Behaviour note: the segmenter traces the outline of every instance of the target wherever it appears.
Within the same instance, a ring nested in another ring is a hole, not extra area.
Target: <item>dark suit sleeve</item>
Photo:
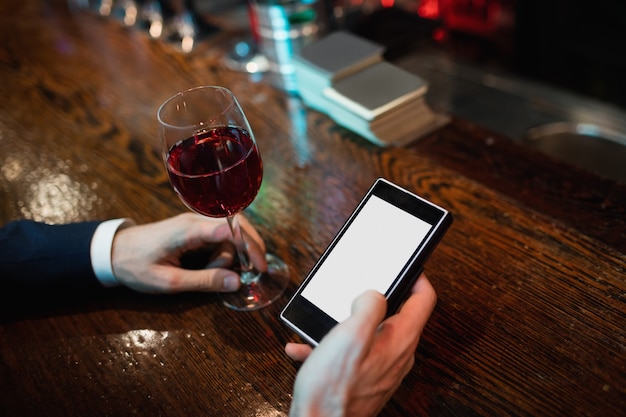
[[[51,225],[25,220],[10,222],[0,230],[0,285],[17,289],[22,288],[35,289],[54,288],[59,289],[77,287],[96,287],[100,285],[91,266],[90,248],[92,236],[100,222],[85,222],[62,225]]]

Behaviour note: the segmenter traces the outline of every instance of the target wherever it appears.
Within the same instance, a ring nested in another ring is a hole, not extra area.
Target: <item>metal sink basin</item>
[[[626,136],[618,132],[614,132],[597,125],[582,123],[557,122],[529,129],[525,139],[525,144],[557,158],[560,158],[607,177],[626,183]]]
[[[553,157],[588,170],[604,177],[626,183],[626,112],[616,107],[561,90],[503,73],[490,72],[454,61],[441,53],[433,52],[424,52],[399,58],[395,64],[426,79],[430,85],[427,100],[433,109],[461,117],[518,141],[525,146],[539,150]]]

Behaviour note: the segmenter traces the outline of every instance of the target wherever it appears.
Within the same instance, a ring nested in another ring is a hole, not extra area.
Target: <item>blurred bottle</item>
[[[265,77],[268,82],[276,87],[289,92],[297,92],[297,87],[294,69],[292,63],[292,57],[299,52],[302,46],[318,39],[329,31],[329,13],[324,0],[251,0],[253,16],[252,22],[257,26],[252,28],[252,32],[258,34],[259,49],[268,61],[268,70]]]

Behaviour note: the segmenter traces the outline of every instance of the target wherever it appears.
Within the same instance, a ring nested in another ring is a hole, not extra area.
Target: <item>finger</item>
[[[403,305],[397,315],[411,322],[413,326],[423,330],[436,304],[437,298],[436,292],[425,274],[421,274],[412,289],[412,294]]]
[[[313,350],[311,346],[305,344],[297,343],[287,343],[285,346],[285,352],[291,359],[302,362],[302,361],[306,360]]]
[[[353,301],[351,308],[351,314],[350,319],[358,322],[362,324],[368,324],[375,330],[378,325],[383,320],[386,313],[386,301],[383,295],[376,291],[372,290],[367,290]]]
[[[216,246],[211,257],[210,261],[206,264],[205,269],[213,268],[227,268],[232,266],[234,258],[234,252],[235,252],[233,244],[225,241],[220,244]]]
[[[424,328],[433,310],[436,303],[436,293],[426,276],[422,274],[418,279],[412,290],[412,294],[403,305],[398,313],[385,320],[379,328],[377,337],[379,346],[377,348],[386,349],[386,345],[393,346],[398,352],[403,351],[408,354],[414,352],[416,348]]]
[[[161,223],[172,225],[173,233],[169,240],[171,248],[178,248],[182,250],[193,250],[205,247],[209,244],[217,243],[228,240],[232,240],[232,235],[226,219],[211,218],[192,213],[187,213],[177,216],[176,218],[165,220]],[[175,221],[179,221],[178,225]]]
[[[352,314],[348,319],[334,328],[324,340],[324,345],[329,346],[333,343],[333,339],[340,335],[349,340],[357,341],[351,334],[356,335],[366,345],[371,341],[378,325],[384,317],[386,309],[386,303],[383,295],[375,291],[367,291],[355,299],[352,305]],[[288,356],[294,360],[301,361],[306,360],[313,350],[309,345],[296,343],[287,343],[285,347],[285,351]]]
[[[260,251],[264,253],[266,251],[266,247],[264,242],[262,238],[255,228],[252,226],[246,217],[240,214],[239,217],[240,224],[246,234],[250,238],[246,241],[250,242],[254,241],[260,249]]]
[[[259,271],[267,271],[266,248],[264,242],[256,230],[243,215],[239,214],[236,221],[238,222],[244,237],[247,251],[251,262]],[[209,234],[205,238],[207,242],[227,241],[233,243],[232,231],[226,222],[221,225],[215,226],[214,224],[210,226]]]
[[[250,259],[252,263],[259,271],[267,271],[266,248],[265,243],[254,227],[253,227],[243,215],[239,215],[239,219],[240,225],[244,234],[244,238]]]
[[[232,243],[233,239],[232,233],[228,224],[225,220],[221,219],[206,218],[199,215],[191,216],[186,216],[190,221],[199,223],[199,227],[188,227],[188,234],[180,237],[181,241],[173,241],[172,245],[176,247],[190,249],[196,249],[205,246],[209,243],[226,242]],[[238,215],[238,221],[244,234],[244,238],[252,264],[260,271],[267,271],[267,262],[265,256],[265,245],[260,236],[244,216]],[[214,261],[218,263],[211,262],[210,266],[216,266],[220,267],[229,265],[228,260],[232,258],[232,255],[224,253]],[[235,253],[233,249],[230,253]]]
[[[373,290],[368,290],[359,296],[353,301],[351,313],[350,317],[333,328],[324,339],[330,339],[332,344],[339,346],[349,344],[353,350],[353,355],[360,356],[368,351],[373,340],[376,330],[381,322],[384,318],[386,311],[386,301],[383,295]]]
[[[267,264],[266,253],[264,247],[264,245],[260,245],[256,240],[246,237],[246,245],[248,252],[249,258],[252,263],[258,270],[263,272],[267,270]]]
[[[193,270],[188,270],[172,267],[175,271],[169,275],[170,279],[167,285],[167,292],[185,292],[189,291],[198,292],[229,292],[236,291],[240,285],[240,278],[237,274],[230,270],[217,268],[213,269]]]

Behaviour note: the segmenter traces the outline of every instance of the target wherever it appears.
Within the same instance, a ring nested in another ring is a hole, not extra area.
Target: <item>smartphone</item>
[[[387,316],[395,313],[407,296],[411,288],[419,276],[428,257],[452,223],[452,216],[448,211],[382,178],[378,178],[331,242],[280,314],[280,320],[302,337],[306,342],[314,346],[336,325],[349,317],[352,301],[366,290],[373,289],[385,295],[388,303]]]

